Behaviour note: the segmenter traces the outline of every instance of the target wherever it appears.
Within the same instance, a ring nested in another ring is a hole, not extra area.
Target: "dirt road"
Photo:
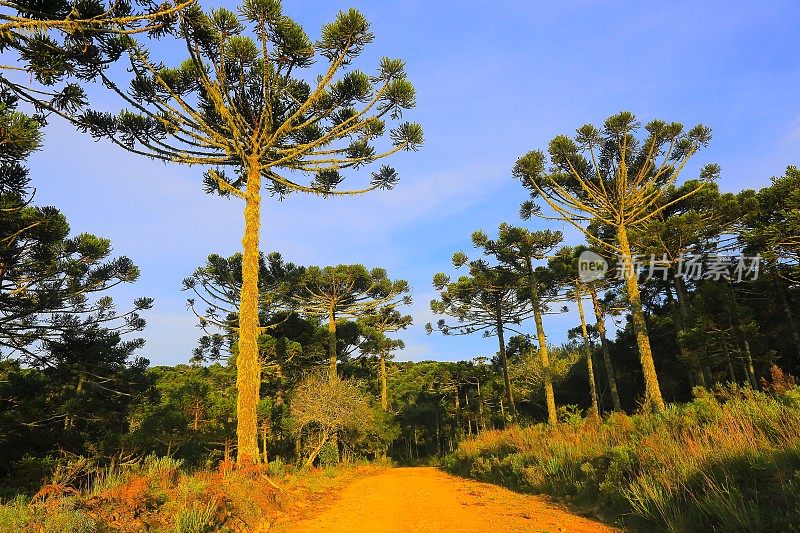
[[[345,488],[329,507],[310,519],[286,526],[285,531],[295,533],[484,533],[565,532],[574,533],[615,531],[605,525],[571,514],[538,497],[518,494],[496,486],[453,477],[435,468],[398,468],[383,471],[375,475],[357,480]]]

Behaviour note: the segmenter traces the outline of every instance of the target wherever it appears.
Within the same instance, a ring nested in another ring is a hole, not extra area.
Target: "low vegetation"
[[[616,522],[631,530],[704,531],[796,531],[800,520],[800,388],[774,389],[769,393],[730,387],[706,391],[698,390],[694,402],[670,405],[664,412],[627,415],[615,411],[602,422],[562,409],[562,423],[555,426],[542,424],[484,432],[464,442],[445,460],[448,468],[460,474],[521,490],[552,495],[587,512]]]
[[[157,531],[181,533],[200,533],[216,531],[265,531],[281,523],[303,515],[307,509],[318,504],[339,487],[356,477],[375,471],[379,466],[360,464],[325,468],[297,469],[277,461],[269,464],[236,469],[231,461],[223,461],[215,471],[191,471],[183,466],[182,461],[164,457],[150,456],[139,462],[102,467],[83,457],[59,464],[50,481],[32,496],[19,495],[0,506],[0,531],[38,531],[58,533],[65,532],[75,533],[101,531]]]

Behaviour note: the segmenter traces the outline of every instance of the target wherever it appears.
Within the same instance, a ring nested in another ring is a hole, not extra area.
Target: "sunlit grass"
[[[616,412],[599,424],[593,420],[486,432],[462,443],[447,463],[460,473],[529,491],[555,495],[609,517],[635,517],[627,522],[674,531],[720,530],[725,531],[784,530],[800,522],[800,390],[795,389],[773,396],[749,390],[734,389],[700,394],[691,404],[670,406],[664,413],[629,416]]]

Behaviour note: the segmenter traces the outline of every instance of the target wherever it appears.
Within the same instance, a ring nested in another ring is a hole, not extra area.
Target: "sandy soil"
[[[342,490],[331,505],[309,519],[291,524],[284,524],[280,530],[295,533],[323,532],[328,533],[485,533],[564,532],[575,533],[616,531],[610,527],[573,514],[540,497],[518,494],[496,486],[451,476],[435,468],[398,468],[383,471],[375,475],[357,480]]]

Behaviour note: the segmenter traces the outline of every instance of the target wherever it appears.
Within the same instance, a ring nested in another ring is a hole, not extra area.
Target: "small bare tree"
[[[311,466],[327,442],[335,442],[338,435],[346,431],[363,431],[375,425],[374,415],[367,398],[355,384],[348,380],[330,379],[323,373],[316,373],[308,376],[297,386],[292,397],[290,412],[294,431],[298,438],[305,442],[306,453],[305,466]]]

